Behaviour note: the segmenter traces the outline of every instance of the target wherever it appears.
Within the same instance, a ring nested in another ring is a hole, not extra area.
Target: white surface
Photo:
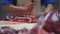
[[[5,25],[0,25],[0,27],[5,26],[9,26],[17,30],[24,28],[30,29],[29,30],[33,28],[36,24],[17,24],[13,25],[9,24],[3,24]]]

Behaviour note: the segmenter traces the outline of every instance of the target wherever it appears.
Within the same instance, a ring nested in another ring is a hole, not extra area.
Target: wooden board
[[[0,24],[37,24],[35,23],[30,23],[24,22],[12,21],[0,21]]]
[[[26,29],[31,29],[37,24],[35,23],[21,23],[17,22],[18,23],[20,24],[11,24],[13,23],[10,21],[0,21],[0,27],[7,26],[11,27],[18,30],[19,29],[28,28]],[[14,23],[16,23],[16,22],[12,22]],[[6,23],[6,24],[5,25],[5,23]],[[9,25],[9,23],[10,23],[10,24]]]

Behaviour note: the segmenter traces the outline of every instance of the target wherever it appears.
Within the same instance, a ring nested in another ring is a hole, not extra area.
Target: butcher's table
[[[15,29],[20,29],[24,28],[31,29],[35,26],[36,26],[36,23],[29,23],[23,22],[25,23],[13,21],[0,21],[0,27],[7,26],[11,27]]]

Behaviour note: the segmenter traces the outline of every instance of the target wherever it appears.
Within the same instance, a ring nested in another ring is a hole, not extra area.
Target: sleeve
[[[44,3],[45,7],[46,6],[49,4],[55,5],[55,0],[45,0]]]
[[[13,0],[2,0],[2,5],[9,4],[13,4]]]

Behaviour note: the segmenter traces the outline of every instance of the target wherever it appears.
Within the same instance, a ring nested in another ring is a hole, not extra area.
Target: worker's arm
[[[55,4],[55,0],[46,0],[42,2],[42,4],[43,2],[46,7],[45,12],[43,13],[47,13],[51,11],[52,10],[53,10]]]
[[[48,4],[45,11],[47,13],[52,10],[53,10],[54,6],[55,5],[49,4]]]
[[[9,5],[3,5],[3,10],[10,12],[15,12],[24,11],[24,7],[20,8],[22,7],[18,7],[11,4],[7,4]]]
[[[19,13],[21,11],[28,11],[28,10],[33,8],[33,3],[31,3],[27,4],[27,5],[23,7],[17,6],[13,6],[15,5],[9,4],[3,5],[3,9],[6,11],[10,12],[14,12]]]

